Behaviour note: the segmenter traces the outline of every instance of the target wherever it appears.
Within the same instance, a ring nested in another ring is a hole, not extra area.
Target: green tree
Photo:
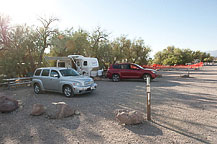
[[[71,30],[66,30],[62,32],[58,31],[52,39],[51,44],[51,55],[54,56],[64,56],[76,54],[74,55],[80,55],[89,56],[89,52],[88,52],[90,48],[89,36],[87,32],[82,29],[76,30],[78,31],[73,31],[73,29],[69,29]]]
[[[0,14],[0,51],[6,50],[8,47],[10,39],[9,40],[10,30],[11,30],[9,26],[10,23],[9,18],[8,16],[3,16],[3,15],[1,16]]]
[[[103,47],[101,46],[104,45],[104,42],[107,41],[109,34],[103,30],[101,30],[101,27],[97,27],[89,36],[90,47],[87,52],[89,56],[99,58],[101,53],[99,52],[102,50],[99,50]]]
[[[48,19],[47,19],[40,17],[39,20],[41,22],[42,26],[37,29],[38,35],[38,45],[40,49],[40,53],[38,61],[39,65],[39,67],[42,63],[45,50],[47,48],[51,45],[51,41],[52,37],[56,32],[55,30],[51,28],[51,24],[56,21],[58,21],[58,19],[56,18],[52,18],[52,17]]]
[[[148,60],[149,54],[151,51],[150,47],[145,45],[144,40],[141,39],[135,40],[134,41],[132,44],[132,50],[129,52],[133,54],[132,56],[133,61],[130,62],[141,64],[140,65],[148,64]]]
[[[127,36],[122,36],[117,38],[112,42],[111,43],[113,54],[113,63],[120,62],[127,62],[130,60],[128,60],[130,56],[130,52],[129,54],[131,42],[125,37]]]
[[[193,55],[193,51],[189,49],[186,49],[182,50],[182,64],[190,63],[194,61]]]
[[[2,73],[8,75],[8,77],[10,77],[23,76],[33,72],[36,67],[36,62],[38,58],[40,51],[37,46],[35,42],[37,41],[38,37],[37,33],[30,27],[29,27],[25,25],[17,25],[19,26],[15,26],[10,30],[10,34],[9,37],[10,41],[7,44],[7,48],[8,49],[4,50],[4,53],[1,57],[0,63],[3,67],[4,68]]]
[[[140,39],[136,39],[133,41],[129,39],[128,40],[126,36],[122,36],[117,38],[111,43],[113,54],[113,61],[114,63],[119,62],[123,62],[136,63],[142,65],[149,63],[148,62],[149,53],[151,52],[151,51],[150,47],[149,47],[144,44],[144,40]]]
[[[154,57],[155,57],[154,59],[154,63],[158,64],[169,65],[176,65],[185,64],[189,59],[188,60],[184,58],[188,58],[189,56],[184,52],[188,52],[188,50],[184,50],[184,51],[178,48],[176,48],[173,46],[169,46],[161,52],[156,53]]]
[[[191,63],[196,60],[203,61],[201,62],[205,61],[209,62],[213,60],[213,56],[212,58],[209,53],[207,53],[199,51],[193,51],[189,49],[183,49],[175,48],[174,46],[170,46],[168,47],[162,51],[160,51],[155,54],[154,63],[158,64],[169,65],[178,65],[183,64],[183,65],[187,63]]]
[[[50,56],[65,56],[69,55],[71,51],[70,50],[70,43],[72,40],[73,34],[74,32],[72,28],[71,29],[63,31],[61,31],[57,30],[57,31],[52,38],[51,43]]]

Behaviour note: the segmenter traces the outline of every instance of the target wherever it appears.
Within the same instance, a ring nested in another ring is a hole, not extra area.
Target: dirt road
[[[140,143],[194,143],[217,143],[217,66],[204,67],[200,70],[190,71],[191,78],[180,78],[180,74],[186,73],[186,71],[170,71],[158,72],[163,74],[163,78],[158,78],[151,83],[152,99],[151,98],[152,108],[152,121],[137,125],[131,126],[120,126],[114,117],[114,110],[122,108],[136,110],[146,113],[146,105],[145,84],[141,81],[134,80],[117,82],[112,82],[109,80],[97,81],[98,87],[96,91],[91,94],[81,95],[71,98],[65,98],[63,95],[55,93],[48,93],[37,95],[34,94],[32,88],[18,88],[15,90],[2,90],[1,92],[9,96],[21,101],[23,106],[16,111],[8,114],[0,114],[0,142],[8,144],[13,143],[19,143],[26,144],[33,143],[48,144],[71,143]],[[82,115],[56,120],[49,119],[44,116],[33,117],[29,115],[33,104],[38,103],[48,106],[54,102],[65,102],[74,108],[79,110]]]

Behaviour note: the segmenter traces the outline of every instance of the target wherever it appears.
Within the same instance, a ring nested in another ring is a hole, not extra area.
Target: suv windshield
[[[60,72],[62,75],[63,76],[79,76],[79,73],[76,71],[72,69],[62,69],[64,70],[60,70]]]
[[[144,69],[144,68],[137,64],[133,64],[136,66],[140,68],[140,69]]]

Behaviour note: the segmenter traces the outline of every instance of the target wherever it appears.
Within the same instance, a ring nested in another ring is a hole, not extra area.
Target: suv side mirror
[[[57,74],[56,74],[53,76],[59,78],[61,77]]]
[[[53,74],[53,76],[51,77],[59,78],[61,77],[57,74]]]

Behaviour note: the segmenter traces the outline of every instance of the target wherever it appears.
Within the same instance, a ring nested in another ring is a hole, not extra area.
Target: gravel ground
[[[190,78],[180,78],[180,74],[187,73],[186,71],[163,71],[158,73],[163,74],[163,78],[157,78],[151,83],[152,99],[151,97],[152,109],[152,121],[147,121],[140,125],[123,126],[118,124],[114,117],[114,110],[122,108],[126,109],[137,110],[146,113],[146,104],[145,85],[142,81],[134,80],[126,80],[115,83],[109,80],[97,81],[98,87],[96,91],[91,94],[80,95],[72,98],[66,98],[62,95],[57,93],[47,93],[35,95],[32,88],[19,88],[11,90],[6,90],[0,89],[2,93],[18,100],[22,103],[22,107],[12,113],[4,114],[0,114],[0,143],[9,144],[13,144],[20,143],[24,144],[37,143],[43,144],[76,143],[85,143],[89,144],[98,143],[160,143],[217,143],[217,66],[210,66],[204,67],[200,70],[190,71]],[[48,106],[54,102],[65,102],[74,108],[79,110],[81,115],[57,120],[49,119],[44,115],[35,117],[29,115],[33,104],[38,103]]]

